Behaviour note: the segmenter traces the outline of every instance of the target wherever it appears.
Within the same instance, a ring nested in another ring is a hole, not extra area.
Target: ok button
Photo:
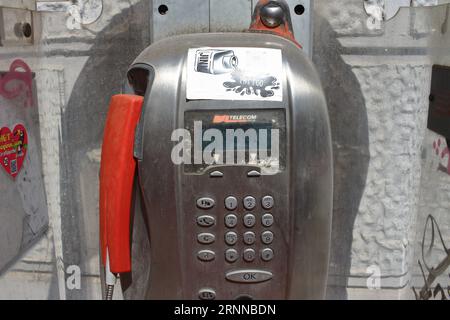
[[[272,279],[273,275],[271,272],[260,270],[235,270],[237,271],[232,271],[227,273],[225,278],[229,281],[239,283],[258,283],[267,281],[271,279]]]
[[[250,273],[244,273],[242,276],[242,277],[244,280],[245,281],[256,281],[256,273],[252,273],[252,272]]]

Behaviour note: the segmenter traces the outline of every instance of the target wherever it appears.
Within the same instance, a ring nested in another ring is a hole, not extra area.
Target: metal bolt
[[[279,4],[272,2],[271,2],[266,5],[262,7],[260,12],[261,20],[265,26],[269,27],[270,28],[275,28],[282,24],[284,22],[285,14],[283,9]]]

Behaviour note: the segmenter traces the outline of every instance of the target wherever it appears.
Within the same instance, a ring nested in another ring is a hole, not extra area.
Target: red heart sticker
[[[9,174],[14,178],[17,176],[22,167],[23,162],[25,158],[28,146],[28,140],[27,133],[25,127],[21,124],[17,124],[14,128],[12,132],[8,127],[1,128],[0,133],[0,162],[4,169]]]

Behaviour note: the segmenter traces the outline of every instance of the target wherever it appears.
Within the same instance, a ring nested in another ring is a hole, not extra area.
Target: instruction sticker
[[[282,94],[283,90],[282,85],[282,55],[281,50],[277,49],[259,48],[197,48],[188,50],[187,99],[192,100],[201,99],[224,100],[248,100],[271,101],[282,101]]]

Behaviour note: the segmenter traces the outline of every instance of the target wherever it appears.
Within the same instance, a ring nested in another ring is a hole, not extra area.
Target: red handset
[[[131,272],[130,231],[130,222],[133,185],[136,168],[136,161],[133,155],[135,131],[140,117],[144,97],[132,95],[114,95],[111,100],[107,117],[102,148],[100,175],[100,234],[102,261],[104,266],[108,267],[113,274]]]

